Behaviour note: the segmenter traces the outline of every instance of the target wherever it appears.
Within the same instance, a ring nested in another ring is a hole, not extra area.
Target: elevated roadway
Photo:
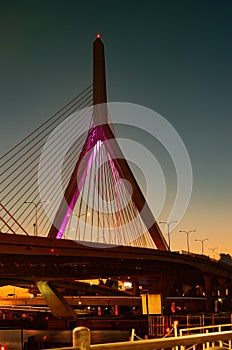
[[[147,276],[167,269],[178,270],[193,270],[216,275],[220,277],[232,280],[232,266],[224,263],[213,260],[206,256],[189,254],[182,254],[173,252],[141,248],[118,246],[103,246],[100,244],[90,245],[90,246],[73,241],[52,239],[20,235],[16,235],[0,233],[0,279],[32,279],[37,278],[46,280],[52,278],[67,278],[86,279],[103,277],[101,278],[124,276]]]
[[[0,285],[14,284],[15,285],[28,286],[32,283],[36,284],[52,311],[57,312],[59,303],[64,303],[65,307],[57,314],[60,318],[64,313],[67,317],[70,313],[70,305],[58,292],[54,284],[59,281],[67,284],[73,281],[80,280],[104,278],[121,279],[130,277],[134,284],[147,286],[149,292],[161,294],[163,303],[176,282],[184,284],[197,284],[202,283],[207,301],[206,309],[211,312],[212,306],[212,295],[220,290],[220,296],[231,300],[232,292],[232,266],[222,262],[213,260],[206,256],[180,253],[150,249],[119,246],[104,246],[100,244],[90,245],[68,240],[49,239],[44,237],[37,237],[0,233]],[[134,288],[134,296],[138,296],[138,289]],[[215,283],[216,279],[218,285],[215,293]],[[227,307],[232,309],[231,304]]]

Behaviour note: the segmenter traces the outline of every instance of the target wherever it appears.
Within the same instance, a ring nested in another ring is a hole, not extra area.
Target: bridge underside
[[[60,286],[66,284],[73,290],[77,284],[76,280],[104,279],[121,280],[129,278],[135,284],[133,296],[139,296],[138,285],[143,290],[162,295],[163,304],[168,296],[174,296],[175,290],[179,290],[179,296],[190,289],[195,292],[199,286],[204,289],[205,297],[208,298],[207,310],[212,309],[212,299],[213,293],[217,296],[220,289],[220,296],[228,298],[232,295],[232,283],[231,266],[213,261],[206,257],[194,256],[155,250],[129,247],[95,248],[67,240],[51,240],[39,237],[33,239],[33,245],[31,238],[26,236],[16,236],[0,234],[0,277],[0,285],[11,284],[25,286],[42,283],[43,287],[47,284],[50,288],[47,297],[45,291],[40,288],[49,306],[54,310],[55,306],[49,300],[48,295],[55,293],[57,301],[63,303],[63,296],[57,295],[56,290]],[[73,317],[72,309],[67,313],[67,305],[62,315]],[[115,292],[111,289],[106,289],[112,296]],[[58,315],[62,314],[61,307]]]

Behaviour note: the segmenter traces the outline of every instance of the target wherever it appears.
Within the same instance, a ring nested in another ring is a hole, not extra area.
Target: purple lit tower
[[[60,239],[63,235],[75,205],[78,200],[88,172],[92,165],[94,150],[103,141],[109,155],[109,162],[111,166],[112,173],[117,172],[117,175],[126,180],[130,183],[133,191],[131,199],[136,207],[145,226],[149,232],[157,248],[161,250],[168,250],[168,246],[150,209],[141,191],[131,170],[120,149],[111,126],[108,122],[107,99],[105,71],[104,45],[100,37],[98,33],[93,45],[93,124],[89,132],[66,189],[62,200],[57,211],[52,225],[48,235],[49,239]]]

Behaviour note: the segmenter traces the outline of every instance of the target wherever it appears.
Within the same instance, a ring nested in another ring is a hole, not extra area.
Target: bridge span
[[[216,275],[220,278],[232,279],[232,267],[222,262],[214,260],[204,255],[192,254],[183,254],[176,252],[165,251],[154,249],[108,245],[97,243],[80,242],[68,240],[63,240],[49,239],[46,237],[36,237],[20,235],[16,235],[0,233],[0,269],[4,270],[4,275],[7,277],[14,276],[17,280],[17,276],[37,276],[46,279],[50,277],[68,277],[82,279],[113,276],[128,276],[129,273],[134,276],[147,276],[155,274],[163,269],[174,268],[181,271],[186,270],[199,271],[205,274],[212,274]],[[49,269],[51,265],[57,269]],[[20,273],[16,274],[16,269]]]
[[[49,287],[49,293],[56,296],[59,302],[64,299],[61,295],[57,297],[57,284],[64,283],[68,284],[91,279],[109,279],[117,280],[130,278],[133,284],[133,296],[139,296],[139,288],[162,296],[163,308],[169,300],[190,296],[201,297],[206,300],[205,310],[213,311],[215,301],[220,298],[226,306],[227,311],[231,310],[232,282],[232,267],[222,262],[213,260],[208,257],[194,254],[181,254],[176,252],[164,251],[153,249],[95,244],[87,245],[83,243],[64,239],[60,240],[20,235],[16,235],[0,233],[0,285],[10,284],[28,286],[33,283],[37,285],[52,311],[59,309],[46,297]]]

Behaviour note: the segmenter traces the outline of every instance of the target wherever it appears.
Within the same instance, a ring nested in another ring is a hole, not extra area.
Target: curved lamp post
[[[31,201],[26,201],[23,203],[28,204],[33,204],[35,208],[35,223],[33,224],[34,228],[34,236],[38,236],[38,206],[43,203],[48,203],[48,201],[41,201],[37,202]]]
[[[186,234],[187,246],[188,255],[190,250],[189,247],[189,234],[193,232],[196,232],[196,230],[192,230],[188,231],[181,230],[178,232],[183,232]]]
[[[170,225],[174,223],[176,223],[178,222],[174,220],[169,222],[167,221],[161,221],[158,223],[162,224],[166,224],[168,229],[167,231],[168,237],[168,245],[169,251],[171,250],[170,243]]]
[[[213,259],[215,259],[215,250],[220,248],[216,247],[213,247],[215,248],[209,248],[209,250],[211,250],[213,255]]]
[[[195,239],[195,241],[201,242],[201,253],[203,256],[204,248],[204,242],[208,240],[208,238],[204,238],[206,239]]]

